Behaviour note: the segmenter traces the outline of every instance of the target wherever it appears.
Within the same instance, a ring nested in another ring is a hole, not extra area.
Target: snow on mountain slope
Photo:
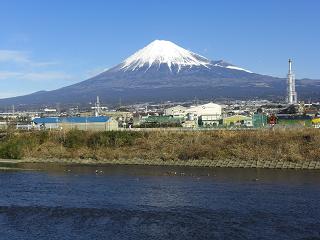
[[[250,73],[254,73],[250,71],[236,66],[230,65],[228,66],[226,66],[226,68],[235,70],[244,71]]]
[[[142,68],[147,71],[153,66],[167,65],[168,69],[172,72],[174,67],[178,74],[182,67],[186,67],[191,68],[195,66],[208,68],[215,67],[221,67],[235,70],[244,71],[248,73],[253,73],[247,70],[227,63],[222,61],[213,62],[206,58],[200,55],[185,49],[169,41],[161,40],[156,40],[151,43],[131,56],[125,60],[120,65],[120,70],[125,71],[134,71],[138,70]]]
[[[242,71],[249,73],[253,73],[253,72],[243,68],[239,67],[236,66],[228,63],[221,60],[219,61],[212,62],[213,66],[226,68],[229,69],[237,70]]]
[[[192,67],[193,66],[202,66],[206,67],[210,65],[210,61],[204,57],[182,48],[175,44],[169,41],[161,40],[155,40],[144,48],[140,50],[125,60],[122,64],[121,69],[125,71],[129,70],[134,71],[147,65],[149,69],[154,64],[160,65],[161,64],[166,64],[171,71],[173,65],[177,65],[179,69],[186,66]]]

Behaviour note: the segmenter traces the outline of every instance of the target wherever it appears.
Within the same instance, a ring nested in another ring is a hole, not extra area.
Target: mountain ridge
[[[35,106],[61,104],[87,104],[99,96],[101,100],[107,103],[117,103],[121,97],[123,102],[136,102],[170,100],[189,100],[194,98],[213,99],[221,98],[236,99],[251,99],[256,98],[277,99],[284,99],[286,94],[286,79],[258,74],[221,60],[213,61],[191,51],[182,48],[172,42],[161,40],[156,40],[127,58],[119,64],[99,74],[84,81],[52,91],[42,91],[27,95],[13,98],[0,99],[0,106],[6,106],[14,104],[26,106],[31,105]],[[320,80],[297,80],[297,89],[301,98],[307,97],[318,98],[320,90]]]

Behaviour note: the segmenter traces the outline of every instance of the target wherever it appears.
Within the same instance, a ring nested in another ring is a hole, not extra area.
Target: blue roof
[[[45,124],[50,123],[59,123],[59,118],[55,117],[51,117],[53,118],[37,118],[33,119],[33,122],[36,124],[42,124],[47,123]]]
[[[110,119],[110,117],[104,116],[100,116],[96,117],[94,116],[91,116],[87,117],[62,117],[64,118],[57,117],[53,117],[37,118],[33,119],[33,122],[36,124],[44,124],[65,123],[91,123],[104,122],[108,122]]]

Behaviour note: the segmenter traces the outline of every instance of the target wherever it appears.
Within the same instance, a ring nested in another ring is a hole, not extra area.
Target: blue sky
[[[294,58],[294,69],[298,78],[306,77],[320,79],[319,57],[320,51],[320,1],[316,0],[268,0],[263,1],[245,0],[230,0],[226,1],[204,0],[190,1],[184,0],[124,0],[120,1],[90,0],[1,0],[0,5],[0,97],[16,96],[42,90],[50,90],[81,81],[119,63],[134,52],[156,39],[170,40],[181,46],[214,60],[222,59],[255,72],[277,76],[285,76],[287,71],[287,58]]]

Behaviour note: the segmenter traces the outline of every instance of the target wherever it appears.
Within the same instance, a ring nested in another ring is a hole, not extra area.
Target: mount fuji
[[[170,41],[156,40],[126,59],[120,64],[89,79],[70,86],[51,91],[42,91],[28,95],[0,100],[0,106],[12,105],[37,106],[60,104],[86,104],[94,100],[97,95],[106,103],[116,103],[120,99],[124,102],[135,102],[169,100],[190,100],[196,97],[202,99],[251,99],[255,98],[284,99],[286,92],[286,79],[258,74],[221,60],[217,61],[212,61],[200,55],[180,47]],[[319,98],[320,86],[320,81],[316,80],[303,79],[297,81],[297,87],[300,98]]]

